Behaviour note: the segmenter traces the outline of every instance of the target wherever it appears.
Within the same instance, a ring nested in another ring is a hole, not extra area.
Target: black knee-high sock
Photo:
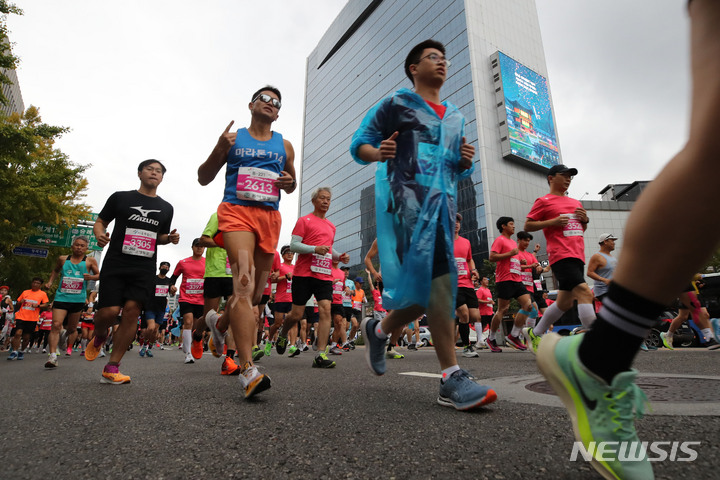
[[[469,324],[465,323],[460,323],[459,326],[459,332],[463,347],[466,347],[470,345],[469,335],[470,327],[469,329]]]
[[[613,282],[610,286],[607,294],[603,301],[603,307],[592,327],[585,335],[578,351],[579,359],[589,370],[610,383],[618,373],[629,370],[641,344],[665,306],[644,298]]]

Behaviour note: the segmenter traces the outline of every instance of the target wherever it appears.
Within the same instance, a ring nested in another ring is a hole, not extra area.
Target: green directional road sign
[[[93,228],[90,226],[76,226],[66,229],[63,233],[57,225],[53,225],[42,222],[36,222],[32,225],[38,229],[38,234],[29,236],[27,243],[29,245],[48,247],[70,247],[74,238],[80,235],[85,235],[90,239],[89,250],[103,250],[97,244],[97,240],[93,234]]]

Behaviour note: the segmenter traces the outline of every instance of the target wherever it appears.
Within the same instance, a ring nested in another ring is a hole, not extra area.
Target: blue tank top
[[[76,303],[85,303],[86,299],[86,283],[82,274],[89,273],[86,266],[86,257],[83,257],[82,261],[77,264],[73,264],[70,260],[69,255],[62,267],[60,283],[55,295],[54,300],[59,302]]]
[[[226,182],[223,201],[238,205],[257,206],[267,206],[277,210],[279,205],[280,191],[273,183],[285,168],[286,154],[282,135],[273,131],[271,139],[267,141],[258,141],[251,136],[246,128],[238,129],[235,143],[228,155],[226,173]]]

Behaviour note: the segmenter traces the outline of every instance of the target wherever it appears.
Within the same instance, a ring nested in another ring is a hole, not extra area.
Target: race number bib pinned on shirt
[[[344,282],[341,281],[337,281],[333,283],[333,295],[342,295],[344,288]]]
[[[540,280],[534,280],[535,289],[538,291],[542,291],[543,289],[542,284]]]
[[[520,260],[516,257],[511,257],[510,260],[510,265],[509,269],[510,273],[520,275],[521,273]]]
[[[155,296],[158,297],[165,297],[168,295],[169,291],[169,285],[156,285],[155,292]]]
[[[146,230],[134,228],[126,228],[122,249],[122,253],[131,255],[147,257],[152,257],[155,252],[157,234],[154,232]]]
[[[83,292],[83,278],[70,277],[64,276],[60,286],[60,291],[67,294],[79,294]]]
[[[466,259],[461,257],[455,257],[458,272],[458,276],[466,276],[468,273],[468,265]]]
[[[199,295],[203,294],[204,278],[195,278],[193,279],[187,279],[187,282],[185,292],[189,295]]]
[[[291,278],[287,280],[286,294],[287,293],[292,293],[292,278]]]
[[[242,167],[238,169],[237,188],[237,196],[239,199],[263,202],[275,202],[279,200],[279,189],[274,183],[279,176],[278,174],[264,169],[252,167]]]
[[[311,262],[310,270],[313,272],[322,274],[327,275],[331,275],[331,271],[332,257],[331,252],[324,255],[314,254],[313,255]]]
[[[522,271],[521,274],[522,283],[527,286],[532,286],[533,284],[532,273],[529,271]]]
[[[573,214],[562,214],[569,218],[568,224],[563,227],[563,235],[567,237],[570,236],[582,236],[584,232],[582,228],[582,225],[579,220],[577,215]]]
[[[22,309],[27,310],[34,310],[38,307],[39,303],[37,301],[33,300],[25,299],[23,305],[22,304]]]
[[[229,257],[226,256],[225,272],[227,275],[231,275],[232,274],[232,270],[229,261]]]

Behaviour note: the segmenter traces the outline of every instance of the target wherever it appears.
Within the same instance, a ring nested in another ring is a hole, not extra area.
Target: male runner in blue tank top
[[[250,127],[231,132],[233,121],[228,125],[208,158],[198,169],[198,182],[204,186],[212,181],[223,166],[227,163],[224,196],[218,210],[218,235],[214,238],[217,244],[226,248],[233,276],[233,295],[228,301],[226,312],[227,318],[218,319],[216,311],[209,311],[206,317],[216,343],[222,333],[217,327],[230,324],[241,366],[240,382],[247,398],[271,387],[269,377],[259,372],[252,362],[252,349],[256,336],[256,326],[253,306],[258,305],[270,273],[280,232],[281,218],[278,209],[281,189],[290,194],[296,187],[293,146],[271,127],[281,109],[281,93],[274,87],[266,86],[254,93],[248,106],[251,116]]]
[[[73,240],[70,255],[62,255],[58,257],[56,264],[45,287],[49,290],[59,274],[60,279],[58,288],[55,294],[52,310],[52,328],[49,338],[49,358],[45,365],[46,368],[54,368],[58,366],[56,351],[63,323],[67,317],[68,346],[67,355],[70,356],[71,348],[77,336],[77,325],[86,302],[87,288],[87,281],[98,279],[99,270],[97,262],[94,258],[86,256],[89,241],[86,236],[78,236]]]

